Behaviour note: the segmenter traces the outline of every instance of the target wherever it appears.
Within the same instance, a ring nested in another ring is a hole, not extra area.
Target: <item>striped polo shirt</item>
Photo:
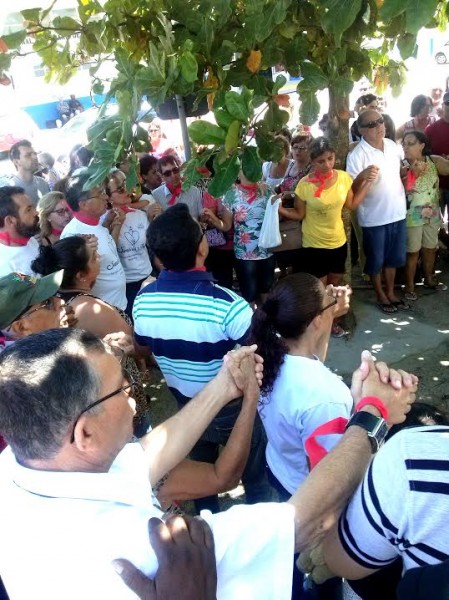
[[[449,427],[438,426],[404,429],[389,440],[374,459],[362,483],[340,518],[339,535],[341,543],[346,552],[355,562],[369,569],[379,569],[394,561],[398,556],[402,557],[405,570],[425,565],[438,563],[449,559],[449,536],[447,531],[449,519]]]
[[[235,347],[236,343],[242,343],[250,326],[252,311],[248,303],[234,292],[216,285],[211,274],[202,270],[195,270],[184,272],[172,272],[163,270],[156,281],[145,287],[137,296],[134,304],[133,313],[135,336],[138,343],[151,349],[165,378],[169,388],[179,403],[184,404],[208,383],[218,372],[222,364],[224,355]]]

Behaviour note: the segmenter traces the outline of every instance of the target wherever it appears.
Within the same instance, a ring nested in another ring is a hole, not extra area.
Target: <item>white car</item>
[[[449,41],[448,41],[436,52],[435,57],[434,56],[435,60],[438,64],[445,64],[448,62],[449,58]]]

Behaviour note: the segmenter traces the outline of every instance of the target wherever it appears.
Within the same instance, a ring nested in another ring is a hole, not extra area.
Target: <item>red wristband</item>
[[[370,405],[375,407],[380,413],[382,418],[386,421],[388,421],[389,415],[388,409],[382,401],[382,400],[377,397],[373,396],[368,396],[361,399],[358,403],[355,408],[355,412],[359,411],[365,406]]]

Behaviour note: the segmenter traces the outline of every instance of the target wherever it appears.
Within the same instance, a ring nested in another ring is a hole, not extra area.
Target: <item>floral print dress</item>
[[[265,185],[259,184],[258,193],[254,200],[249,201],[250,194],[239,186],[235,185],[226,193],[223,199],[223,205],[231,211],[233,215],[234,225],[234,251],[237,259],[246,260],[260,260],[268,258],[272,256],[272,252],[264,248],[259,247],[258,242],[267,204],[270,199],[272,193]]]

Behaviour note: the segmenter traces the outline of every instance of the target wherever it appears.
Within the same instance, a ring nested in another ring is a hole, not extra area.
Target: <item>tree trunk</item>
[[[329,119],[328,123],[327,136],[334,147],[336,151],[336,168],[344,170],[346,165],[346,158],[348,153],[349,143],[349,96],[336,93],[330,86],[329,89]],[[345,281],[350,284],[351,280],[352,265],[351,260],[351,226],[350,211],[344,207],[342,214],[343,221],[347,239],[348,251],[345,269]]]

